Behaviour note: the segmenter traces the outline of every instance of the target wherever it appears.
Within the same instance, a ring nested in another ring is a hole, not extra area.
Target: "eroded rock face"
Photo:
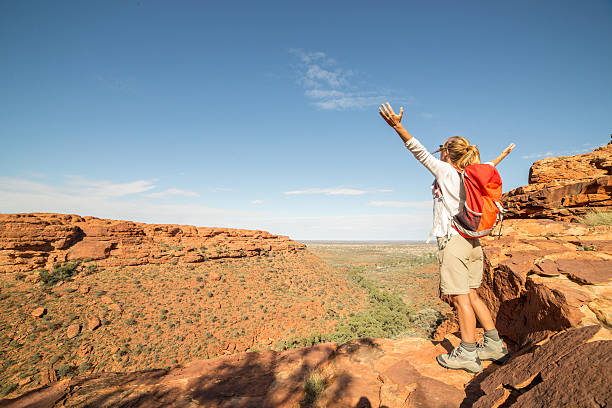
[[[482,286],[477,290],[492,313],[497,328],[501,335],[515,343],[515,347],[539,341],[560,330],[592,324],[610,325],[612,318],[612,226],[587,226],[579,224],[549,220],[509,220],[504,223],[503,236],[499,239],[492,237],[481,239],[485,258],[485,267]],[[446,333],[458,330],[456,317],[452,311],[448,321],[437,330],[436,338],[441,339]]]
[[[589,406],[598,407],[609,406],[612,402],[612,342],[609,337],[601,338],[597,336],[609,336],[608,330],[596,325],[573,329],[557,334],[544,343],[513,357],[504,365],[486,377],[480,384],[483,394],[474,404],[474,408],[488,408],[502,405],[512,407],[559,407],[566,406],[585,407]]]
[[[358,339],[339,346],[335,343],[325,343],[306,348],[277,352],[271,350],[236,354],[207,360],[197,360],[183,367],[131,373],[100,373],[55,383],[13,400],[0,401],[0,405],[7,407],[46,406],[84,407],[88,406],[105,407],[127,406],[136,407],[286,407],[307,406],[308,396],[303,385],[314,372],[326,383],[316,402],[317,406],[332,408],[357,407],[454,407],[482,396],[473,387],[465,388],[473,379],[473,375],[463,371],[448,370],[435,363],[435,356],[458,344],[459,338],[451,336],[443,343],[437,344],[421,338],[391,339]]]
[[[95,260],[98,266],[129,266],[153,263],[195,263],[210,259],[248,257],[271,251],[297,252],[304,249],[306,245],[290,240],[287,236],[274,235],[265,231],[171,225],[147,224],[63,214],[0,214],[0,273],[15,272],[29,272],[39,268],[50,268],[56,263],[82,259]]]
[[[572,220],[594,208],[608,210],[612,209],[612,143],[599,148],[592,152],[574,156],[548,158],[535,162],[530,169],[528,185],[511,190],[503,196],[504,205],[508,211],[507,218],[542,218],[564,220]]]

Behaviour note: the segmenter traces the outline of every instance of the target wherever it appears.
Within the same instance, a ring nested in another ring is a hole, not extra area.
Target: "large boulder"
[[[612,210],[612,143],[596,149],[592,152],[578,155],[546,158],[535,162],[530,169],[528,185],[514,189],[504,194],[503,199],[504,205],[508,211],[507,218],[544,218],[562,220],[573,220],[593,209]]]

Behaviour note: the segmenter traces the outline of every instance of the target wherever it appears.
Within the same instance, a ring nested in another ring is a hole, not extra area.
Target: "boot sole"
[[[479,357],[480,360],[483,361],[491,361],[493,362],[502,364],[506,362],[509,358],[510,357],[509,354],[507,354],[499,358],[483,358]]]
[[[436,357],[437,362],[443,367],[448,369],[459,370],[464,370],[474,374],[480,373],[482,370],[482,368],[481,368],[477,370],[473,370],[466,367],[452,367],[447,365],[441,361],[437,358]]]

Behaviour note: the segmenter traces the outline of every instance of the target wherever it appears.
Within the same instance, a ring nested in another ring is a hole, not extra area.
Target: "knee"
[[[462,308],[471,307],[471,300],[469,295],[465,294],[466,295],[454,295],[453,298],[453,302],[456,308]]]
[[[482,301],[477,292],[475,289],[470,289],[469,296],[468,294],[470,303],[482,302],[480,301]]]

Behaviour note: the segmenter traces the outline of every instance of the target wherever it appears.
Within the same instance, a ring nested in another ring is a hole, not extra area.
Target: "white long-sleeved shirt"
[[[433,209],[433,214],[434,220],[431,235],[437,237],[442,237],[454,235],[459,233],[455,229],[451,227],[451,220],[454,215],[458,213],[460,204],[460,197],[466,195],[462,190],[461,176],[459,172],[449,163],[440,160],[434,157],[416,138],[412,137],[405,145],[413,154],[432,174],[436,179],[432,187],[432,192],[434,200]],[[445,206],[441,196],[437,195],[435,191],[436,182],[446,202]],[[447,206],[451,213],[447,210]]]

